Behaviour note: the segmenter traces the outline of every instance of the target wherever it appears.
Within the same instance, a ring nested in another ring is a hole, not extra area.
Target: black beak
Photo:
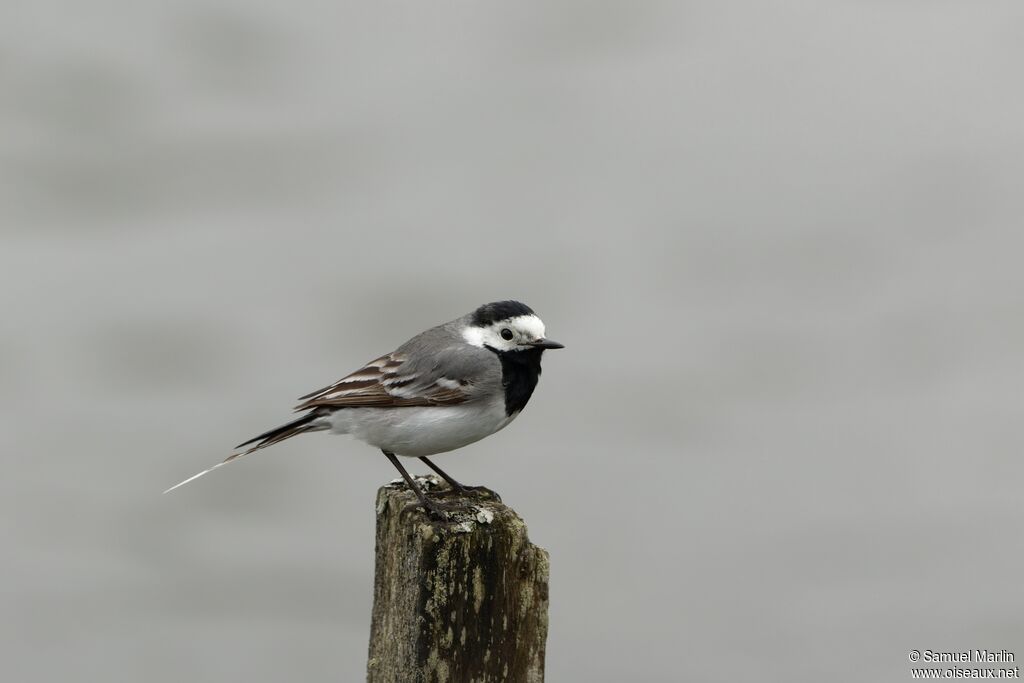
[[[532,342],[527,342],[526,345],[536,348],[547,349],[560,349],[564,348],[564,345],[555,341],[548,339],[542,339]]]

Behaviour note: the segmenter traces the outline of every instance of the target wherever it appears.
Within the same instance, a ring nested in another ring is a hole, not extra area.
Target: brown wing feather
[[[399,371],[406,359],[402,354],[392,353],[369,362],[365,366],[330,385],[299,398],[301,402],[294,410],[299,411],[320,407],[334,408],[353,407],[397,407],[454,405],[467,401],[468,395],[460,387],[447,387],[436,384],[428,385],[414,396],[402,396],[403,388],[416,382],[418,378],[415,374],[403,374]]]
[[[302,401],[323,395],[331,393],[339,389],[342,384],[353,382],[355,378],[363,375],[367,376],[367,381],[376,382],[383,374],[382,370],[386,365],[395,368],[402,363],[395,358],[395,354],[389,354],[368,362],[363,368],[352,373],[332,384],[302,396],[297,400]]]

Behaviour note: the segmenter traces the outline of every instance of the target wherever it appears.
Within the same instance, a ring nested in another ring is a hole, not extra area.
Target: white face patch
[[[467,343],[479,347],[487,346],[500,351],[522,350],[529,348],[526,344],[545,338],[545,327],[542,321],[535,315],[524,315],[496,322],[486,327],[468,326],[463,331],[463,337]],[[505,339],[502,335],[503,330],[509,330],[504,335],[512,334],[511,339]]]

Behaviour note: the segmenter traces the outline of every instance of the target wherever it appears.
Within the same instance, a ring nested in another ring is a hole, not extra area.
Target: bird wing
[[[426,345],[421,338],[415,338],[394,352],[371,361],[359,370],[326,387],[301,397],[296,411],[313,410],[309,414],[241,444],[239,448],[258,442],[248,450],[232,455],[222,462],[168,489],[166,493],[240,457],[303,432],[326,429],[315,422],[324,412],[345,407],[374,407],[435,406],[456,405],[501,391],[501,366],[488,352],[457,344],[436,344],[432,339]]]
[[[361,368],[328,386],[301,397],[295,411],[309,410],[313,408],[378,407],[388,408],[393,407],[456,405],[471,399],[473,392],[473,381],[464,377],[451,377],[439,371],[440,362],[435,358],[432,365],[410,363],[408,355],[400,351],[396,351],[371,361]]]

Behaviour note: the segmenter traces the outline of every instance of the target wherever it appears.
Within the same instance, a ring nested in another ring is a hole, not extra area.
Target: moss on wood
[[[433,519],[415,505],[415,497],[402,482],[380,488],[377,498],[376,569],[367,679],[371,683],[488,683],[501,681],[537,683],[543,681],[547,624],[549,561],[547,551],[530,544],[525,524],[515,511],[495,500],[480,495],[446,496],[445,502],[460,503],[460,509],[450,512],[447,520]],[[429,490],[439,488],[434,477],[418,477],[416,481]]]

